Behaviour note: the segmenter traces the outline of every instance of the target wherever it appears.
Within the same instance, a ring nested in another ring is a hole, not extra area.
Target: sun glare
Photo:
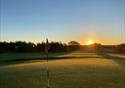
[[[89,45],[94,44],[94,41],[92,40],[88,40],[87,44]]]

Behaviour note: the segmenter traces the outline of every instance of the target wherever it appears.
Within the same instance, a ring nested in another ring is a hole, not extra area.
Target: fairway
[[[64,57],[64,59],[62,58],[60,59],[50,60],[48,65],[50,73],[50,77],[51,81],[50,80],[51,88],[125,88],[125,60],[124,55],[119,56],[121,55],[108,54],[104,53],[105,54],[87,53],[78,52],[74,52],[72,53],[55,56],[58,57]],[[46,64],[45,60],[35,60],[31,62],[17,63],[5,65],[1,65],[0,68],[0,88],[47,88],[47,81],[46,68],[47,64]]]

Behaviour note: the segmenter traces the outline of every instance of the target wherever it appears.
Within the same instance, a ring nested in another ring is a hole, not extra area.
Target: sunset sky
[[[88,42],[87,41],[91,40],[98,43],[107,44],[119,44],[125,42],[125,0],[0,0],[0,40],[3,41],[16,41],[20,40],[25,41],[30,41],[35,43],[40,42],[46,39],[47,38],[51,41],[59,41],[67,43],[68,42],[72,40],[76,40],[82,44],[86,44]]]

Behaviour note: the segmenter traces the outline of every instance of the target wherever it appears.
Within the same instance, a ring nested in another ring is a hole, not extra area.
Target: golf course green
[[[0,54],[0,80],[0,88],[47,88],[47,80],[46,67],[48,66],[50,75],[50,84],[51,88],[125,88],[125,55],[116,54],[102,53],[103,54],[97,53],[91,53],[75,52],[71,52],[73,53],[57,54],[51,55],[54,59],[54,55],[56,59],[49,60],[48,64],[47,63],[45,58],[43,59],[39,59],[46,56],[39,54],[13,54]],[[23,56],[20,58],[30,58],[30,59],[22,61],[19,61],[15,59],[20,59],[19,56]],[[12,58],[13,62],[10,62]]]

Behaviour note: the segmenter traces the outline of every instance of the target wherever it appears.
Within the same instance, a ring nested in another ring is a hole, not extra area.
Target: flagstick
[[[48,65],[48,54],[46,54],[47,58],[47,70],[46,68],[47,72],[47,88],[50,88],[50,78]]]
[[[47,88],[50,88],[50,78],[48,65],[49,58],[48,57],[48,39],[45,40],[47,40],[46,43],[47,44],[46,49],[47,49],[46,52],[47,50],[46,55],[46,60],[47,66],[46,66],[47,78]]]

